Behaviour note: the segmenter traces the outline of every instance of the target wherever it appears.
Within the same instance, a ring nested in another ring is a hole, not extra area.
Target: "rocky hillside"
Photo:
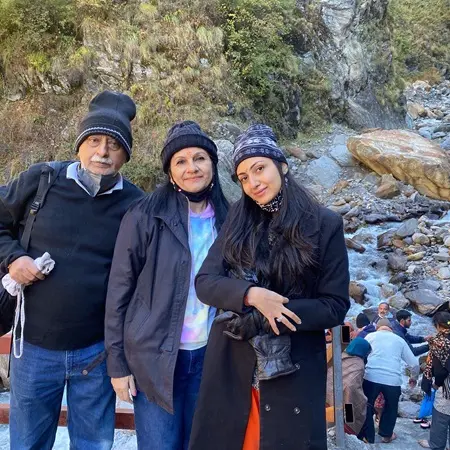
[[[274,126],[282,137],[292,140],[295,136],[323,131],[331,121],[344,122],[354,128],[377,126],[388,128],[403,126],[403,110],[406,105],[403,90],[408,81],[424,78],[432,84],[449,75],[449,11],[444,0],[363,0],[173,0],[42,0],[38,2],[23,0],[0,0],[0,142],[1,180],[6,180],[31,163],[39,160],[73,158],[71,148],[78,118],[94,93],[103,87],[128,91],[140,106],[135,124],[136,150],[134,159],[127,167],[127,174],[146,189],[152,189],[159,177],[158,154],[165,131],[176,120],[187,118],[198,120],[215,138],[227,138],[226,129],[260,119]]]

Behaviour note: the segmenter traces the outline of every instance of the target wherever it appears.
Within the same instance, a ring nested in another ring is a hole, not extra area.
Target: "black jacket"
[[[6,186],[0,186],[0,259],[2,270],[6,271],[8,265],[21,256],[27,255],[34,259],[48,251],[55,262],[55,267],[46,278],[27,287],[25,291],[25,305],[26,321],[23,338],[29,343],[53,350],[72,350],[86,347],[104,339],[104,319],[107,285],[116,238],[122,218],[133,201],[143,196],[143,192],[127,180],[123,179],[123,189],[92,198],[73,180],[66,177],[68,162],[63,164],[61,171],[50,189],[33,225],[29,247],[27,253],[20,245],[19,240],[28,216],[29,207],[35,196],[44,163],[34,165]]]
[[[291,357],[298,370],[293,374],[260,383],[261,407],[261,450],[326,450],[325,402],[326,364],[325,329],[342,324],[350,305],[348,288],[349,284],[348,259],[343,232],[343,225],[341,217],[322,207],[316,220],[308,224],[309,238],[318,250],[319,263],[317,269],[305,275],[303,293],[297,297],[292,297],[286,306],[297,314],[303,320],[296,333],[291,334]],[[241,450],[243,443],[250,407],[252,378],[255,366],[255,354],[249,343],[232,340],[223,335],[225,324],[214,323],[209,338],[200,392],[191,437],[190,450]],[[246,281],[229,278],[222,254],[222,235],[220,234],[210,251],[196,278],[197,295],[204,303],[227,310],[242,312],[244,307],[243,300],[245,294],[252,284]]]
[[[188,239],[188,202],[182,195],[167,195],[165,205],[155,206],[154,195],[147,196],[130,209],[123,219],[116,244],[107,295],[105,327],[105,343],[108,355],[107,362],[109,376],[116,378],[133,374],[139,390],[144,392],[149,400],[156,403],[168,411],[173,413],[173,378],[179,348],[190,281],[191,265],[191,256]]]

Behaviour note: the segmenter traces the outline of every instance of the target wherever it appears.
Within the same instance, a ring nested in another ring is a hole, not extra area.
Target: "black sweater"
[[[36,282],[25,290],[25,305],[26,319],[24,337],[27,342],[49,349],[58,350],[72,350],[88,346],[103,339],[104,331],[104,312],[107,286],[116,237],[123,216],[133,201],[143,195],[136,186],[124,179],[123,189],[92,198],[73,180],[66,178],[66,167],[62,171],[47,195],[44,205],[37,215],[33,228],[28,253],[21,248],[18,239],[23,231],[29,204],[33,201],[39,180],[42,164],[37,164],[21,174],[18,179],[0,188],[0,269],[5,273],[8,265],[20,256],[28,255],[34,259],[47,251],[55,261],[55,267],[45,280]]]

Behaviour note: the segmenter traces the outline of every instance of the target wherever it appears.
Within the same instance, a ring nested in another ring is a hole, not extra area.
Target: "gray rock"
[[[348,138],[348,136],[344,134],[337,134],[333,139],[333,144],[336,145],[346,145]]]
[[[407,308],[411,302],[400,292],[388,298],[387,300],[390,306],[399,310]]]
[[[418,289],[426,289],[432,291],[437,291],[440,289],[441,285],[440,281],[428,279],[427,280],[423,280],[418,283]]]
[[[224,121],[226,122],[214,122],[212,125],[212,135],[218,138],[225,139],[233,143],[234,143],[236,139],[243,131],[235,124],[230,122]]]
[[[334,160],[326,156],[319,157],[320,158],[309,163],[306,173],[314,182],[323,186],[329,188],[333,187],[339,180],[341,170]]]
[[[443,280],[447,280],[450,279],[450,269],[447,267],[443,267],[441,268],[440,268],[437,276],[441,279]]]
[[[404,222],[397,230],[395,234],[397,236],[402,238],[406,237],[411,236],[413,235],[418,225],[418,220],[414,218],[413,218]]]
[[[419,130],[419,134],[423,137],[429,139],[433,138],[432,137],[433,128],[424,127]]]
[[[368,214],[364,216],[364,221],[369,224],[374,224],[384,222],[387,220],[387,216],[381,214],[375,213],[371,213],[373,214]]]
[[[415,403],[411,401],[401,401],[403,402],[399,402],[398,409],[398,415],[403,418],[413,419],[413,418],[417,417],[418,413],[420,409],[420,404]]]
[[[364,177],[363,182],[366,184],[372,185],[374,186],[378,184],[381,177],[377,174],[373,172]]]
[[[440,252],[433,255],[435,261],[444,262],[450,262],[450,256],[448,252],[449,251],[445,252],[442,250],[440,250]]]
[[[231,202],[235,202],[241,197],[242,193],[240,186],[233,182],[231,177],[234,172],[234,167],[232,161],[233,144],[227,140],[222,139],[215,141],[218,151],[218,159],[219,157],[218,169],[219,177],[222,189],[226,198]]]
[[[385,298],[389,298],[395,295],[398,291],[398,287],[393,284],[388,283],[381,285],[381,295]]]
[[[408,276],[405,273],[401,272],[396,274],[395,274],[390,278],[389,283],[392,284],[402,284],[408,280]]]
[[[419,313],[427,315],[431,315],[445,302],[434,292],[430,290],[426,289],[416,289],[418,290],[410,291],[405,293],[405,297],[412,303]]]
[[[448,136],[440,145],[442,149],[446,150],[450,150],[450,136]]]
[[[356,206],[352,208],[345,214],[344,218],[346,219],[350,219],[353,217],[358,217],[361,213],[361,208],[360,206]],[[449,245],[450,247],[450,244]]]
[[[394,271],[402,271],[406,270],[407,264],[407,258],[403,255],[398,254],[394,253],[390,253],[388,257],[388,264],[390,268]]]
[[[443,132],[437,132],[433,133],[432,137],[433,141],[434,139],[438,139],[441,138],[446,137],[447,133]]]
[[[341,167],[351,167],[356,165],[356,160],[351,154],[348,150],[346,145],[336,145],[336,146],[332,148],[330,154],[338,163]]]
[[[350,210],[351,208],[349,204],[346,204],[338,206],[336,205],[332,205],[328,206],[329,209],[339,214],[343,215],[347,214]]]
[[[438,126],[435,130],[435,132],[439,132],[450,133],[450,123],[442,123],[442,124]]]

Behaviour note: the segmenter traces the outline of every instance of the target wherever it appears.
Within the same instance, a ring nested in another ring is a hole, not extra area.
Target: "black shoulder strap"
[[[28,251],[29,242],[30,242],[32,228],[38,212],[42,207],[47,194],[54,182],[57,178],[64,164],[61,162],[48,162],[43,166],[40,177],[38,188],[34,199],[31,205],[21,240],[21,247]]]

